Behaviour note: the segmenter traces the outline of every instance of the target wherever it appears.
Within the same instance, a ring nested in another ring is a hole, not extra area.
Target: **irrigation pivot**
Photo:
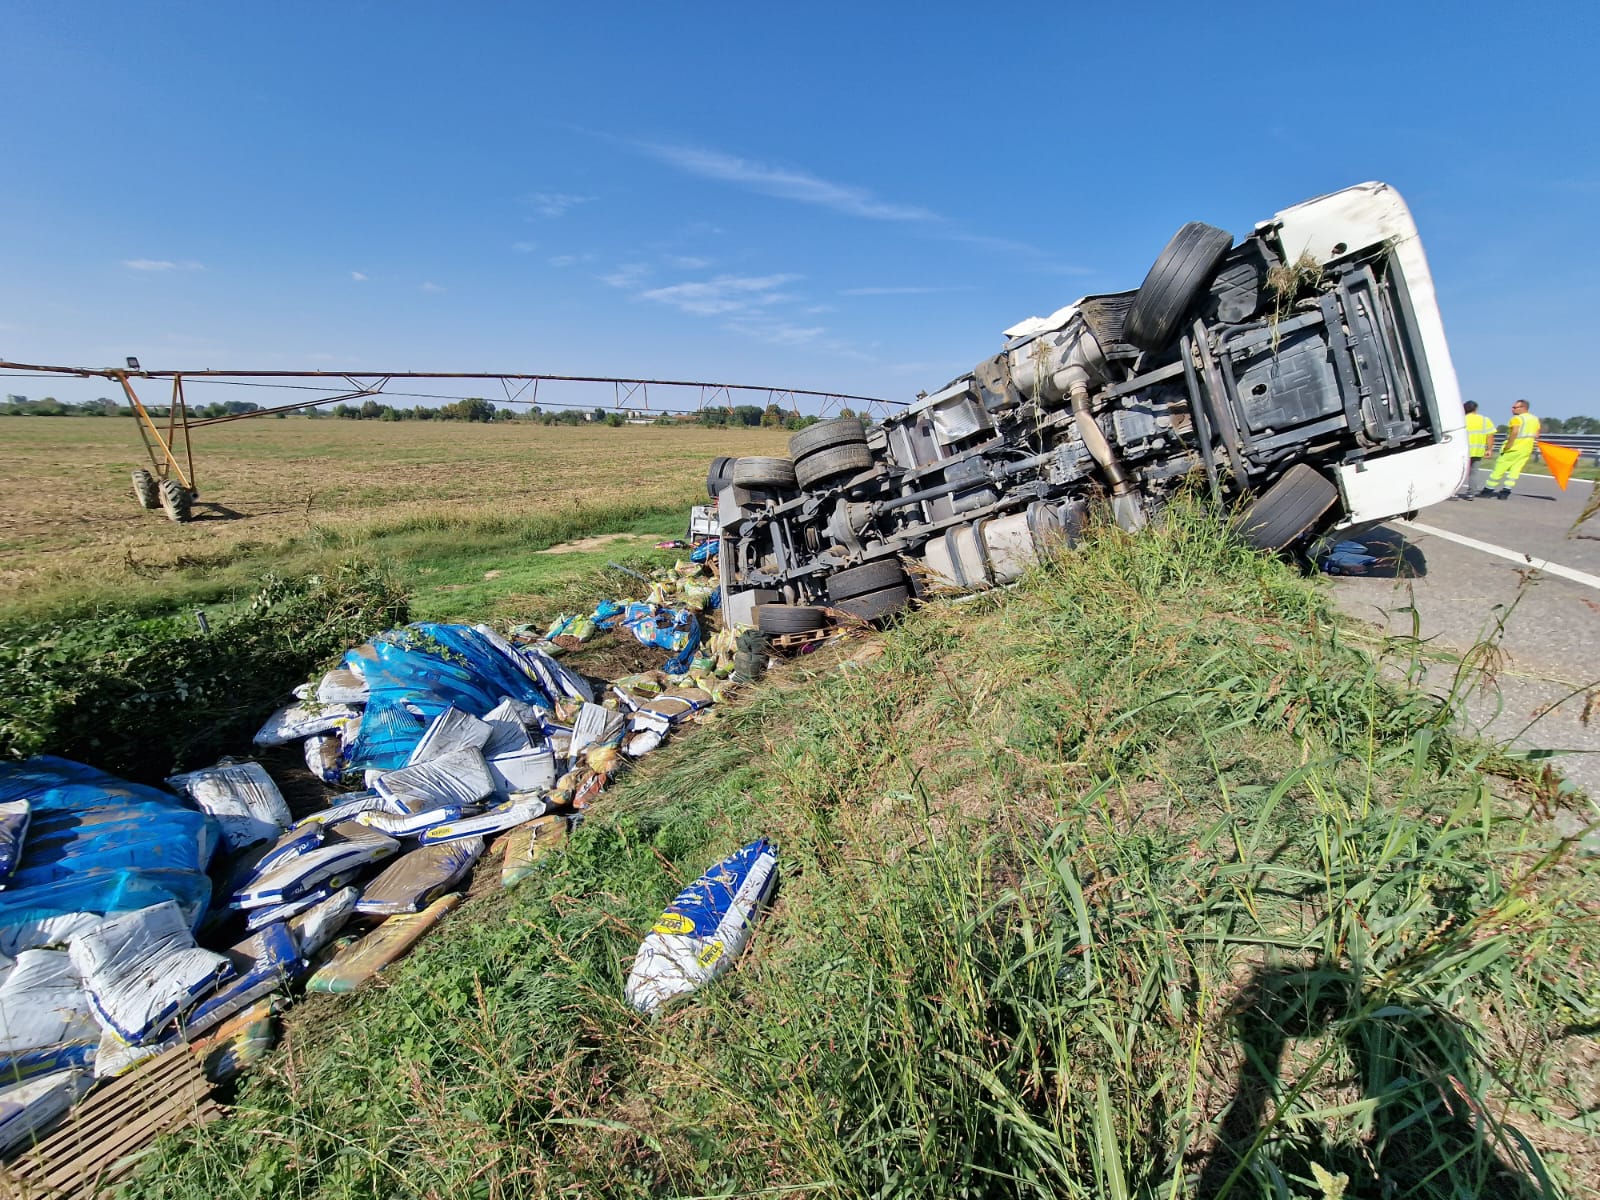
[[[681,380],[493,372],[222,370],[145,370],[131,357],[125,367],[94,368],[20,363],[0,359],[0,376],[100,378],[118,384],[130,406],[149,466],[133,469],[133,490],[143,508],[163,508],[170,520],[188,521],[192,504],[200,495],[191,433],[200,427],[379,397],[457,401],[465,396],[406,390],[415,381],[483,381],[498,384],[504,404],[566,408],[592,407],[571,400],[539,399],[540,384],[611,389],[611,410],[636,416],[687,415],[723,408],[732,413],[734,396],[765,396],[764,407],[774,405],[798,417],[800,397],[815,401],[823,418],[847,404],[879,417],[904,403],[852,394],[762,385]],[[316,393],[316,397],[217,416],[192,415],[185,383]],[[148,407],[135,390],[134,381],[170,384],[171,394],[163,414]],[[651,387],[673,399],[689,394],[693,405],[651,407]]]

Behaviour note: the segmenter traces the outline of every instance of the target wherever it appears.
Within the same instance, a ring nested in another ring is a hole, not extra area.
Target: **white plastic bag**
[[[336,797],[335,802],[326,809],[310,814],[297,823],[295,828],[300,829],[313,825],[333,825],[352,818],[364,812],[399,812],[399,806],[376,791],[366,791]]]
[[[287,861],[265,873],[254,877],[237,891],[231,901],[231,907],[249,909],[283,904],[300,898],[321,888],[342,888],[369,864],[391,856],[399,849],[398,841],[368,829],[371,836],[359,840],[331,839],[325,844]]]
[[[301,957],[308,960],[336,937],[355,911],[355,906],[361,894],[360,888],[346,887],[334,893],[289,921],[290,932],[295,936]]]
[[[336,731],[342,724],[359,716],[359,711],[352,706],[339,704],[326,705],[303,703],[286,706],[271,715],[254,737],[255,746],[264,748],[287,744],[309,736]]]
[[[505,752],[488,757],[486,762],[498,792],[507,796],[517,792],[541,792],[549,790],[557,778],[554,755],[549,751],[529,746],[523,749]]]
[[[96,1040],[100,1033],[80,978],[66,951],[31,949],[21,953],[0,987],[0,1061],[32,1051],[73,1043],[88,1043]]]
[[[408,766],[431,762],[458,751],[484,748],[494,731],[487,723],[467,713],[452,707],[447,709],[432,720],[414,748],[407,761]]]
[[[357,705],[366,703],[370,693],[366,681],[352,669],[340,667],[328,672],[320,681],[315,690],[316,700],[323,705]]]
[[[427,846],[473,836],[489,837],[543,815],[547,806],[542,799],[529,799],[500,805],[477,816],[437,825],[422,833],[418,839],[421,845]]]
[[[263,840],[274,840],[291,822],[290,811],[275,783],[260,764],[252,761],[223,760],[211,767],[171,777],[166,782],[176,790],[186,795],[203,811],[217,818],[225,841],[229,847],[236,850]]]
[[[93,1076],[88,1070],[71,1069],[40,1076],[0,1090],[0,1153],[4,1153],[37,1137],[68,1112],[74,1102],[93,1085]]]
[[[304,744],[304,757],[308,770],[325,783],[337,783],[343,775],[343,762],[342,758],[343,740],[336,734],[321,734],[307,739]]]
[[[386,774],[376,782],[379,793],[399,804],[404,811],[413,813],[449,805],[475,805],[495,793],[495,784],[480,749],[470,748],[445,754],[429,762],[406,767]]]
[[[722,974],[743,951],[752,934],[754,923],[777,884],[777,851],[764,838],[749,845],[714,866],[677,896],[662,914],[638,950],[626,984],[625,995],[629,1004],[645,1013],[654,1013],[662,1004],[689,993]]]
[[[211,992],[233,970],[227,957],[198,948],[178,904],[170,901],[108,919],[99,925],[74,936],[68,948],[73,966],[83,978],[96,1019],[128,1043],[143,1044],[194,1002]]]

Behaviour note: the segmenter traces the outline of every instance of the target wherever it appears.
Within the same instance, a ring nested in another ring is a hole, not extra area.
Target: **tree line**
[[[548,425],[579,425],[597,423],[620,427],[629,420],[624,414],[598,407],[590,412],[575,408],[547,410],[536,405],[521,411],[496,405],[484,398],[470,397],[440,406],[395,407],[370,398],[358,406],[342,403],[326,410],[307,408],[303,415],[319,419],[406,421],[526,422]],[[656,416],[656,425],[697,424],[716,427],[759,427],[798,430],[821,419],[815,416],[798,414],[770,403],[766,406],[748,405],[705,409],[696,414]],[[132,416],[132,408],[105,397],[80,403],[60,401],[51,396],[31,401],[27,396],[8,394],[0,408],[0,416]],[[1600,418],[1586,415],[1566,418],[1541,417],[1541,432],[1553,435],[1600,435]],[[260,412],[262,406],[241,400],[189,406],[190,415],[198,420]],[[166,406],[145,405],[152,416],[167,416]],[[842,408],[837,416],[857,416],[850,408]]]
[[[306,408],[302,415],[314,419],[405,421],[526,422],[546,425],[627,424],[630,418],[621,412],[597,407],[591,411],[574,408],[546,409],[538,405],[522,410],[499,406],[481,397],[469,397],[439,406],[397,407],[369,398],[358,405],[343,402],[326,409]],[[749,405],[710,409],[687,415],[658,414],[653,420],[656,425],[700,424],[716,427],[763,427],[796,430],[817,422],[817,416],[803,415],[770,404],[764,407]],[[133,409],[107,397],[75,404],[50,397],[34,400],[12,393],[0,407],[0,415],[129,417]],[[262,406],[250,402],[232,401],[189,406],[190,417],[203,419],[262,412]],[[145,405],[153,417],[168,416],[166,405]],[[846,407],[839,416],[857,415]]]

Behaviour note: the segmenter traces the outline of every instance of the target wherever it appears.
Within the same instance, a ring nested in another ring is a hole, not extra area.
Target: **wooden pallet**
[[[189,1047],[179,1047],[152,1058],[92,1093],[69,1113],[64,1124],[7,1167],[0,1167],[0,1196],[7,1200],[85,1200],[109,1194],[112,1184],[132,1171],[131,1156],[163,1133],[188,1126],[205,1124],[223,1115],[225,1110],[213,1101],[198,1059]]]
[[[824,642],[838,637],[841,631],[838,627],[828,627],[821,629],[803,632],[767,635],[768,645],[776,651],[787,653],[796,652],[803,647],[811,644]]]

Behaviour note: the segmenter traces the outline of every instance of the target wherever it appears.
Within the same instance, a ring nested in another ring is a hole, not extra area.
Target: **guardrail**
[[[1600,435],[1541,434],[1539,440],[1553,444],[1576,449],[1596,463],[1600,465]]]

